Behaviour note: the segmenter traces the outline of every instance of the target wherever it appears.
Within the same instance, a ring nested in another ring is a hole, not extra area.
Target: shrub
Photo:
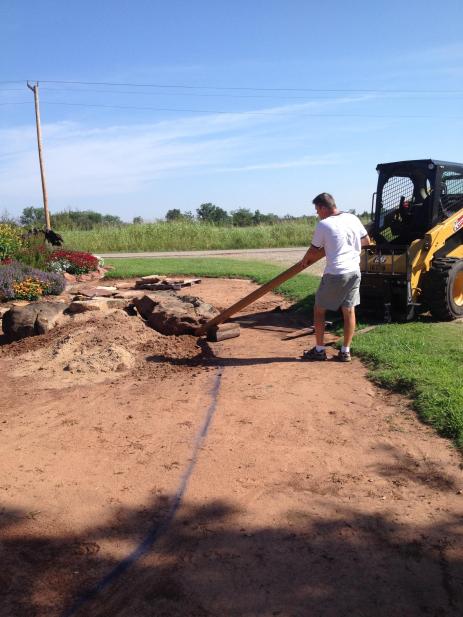
[[[5,265],[0,265],[0,298],[4,300],[19,299],[36,299],[41,295],[59,295],[64,290],[66,283],[65,279],[61,274],[42,271],[25,265],[15,261]],[[39,285],[41,289],[39,294]]]
[[[44,288],[44,295],[57,295],[61,294],[64,290],[66,286],[66,281],[62,274],[53,272],[49,272],[37,271],[34,269],[30,269],[34,272],[38,273],[38,277],[40,281]]]
[[[43,233],[37,230],[33,230],[26,233],[22,236],[22,245],[16,253],[15,255],[16,259],[25,265],[43,270],[48,268],[48,261],[51,249],[47,244]]]
[[[58,249],[52,252],[48,259],[48,268],[55,272],[65,272],[76,275],[83,274],[96,270],[99,264],[99,259],[90,253]]]
[[[0,261],[14,257],[21,247],[22,243],[21,232],[19,228],[9,224],[0,223]]]

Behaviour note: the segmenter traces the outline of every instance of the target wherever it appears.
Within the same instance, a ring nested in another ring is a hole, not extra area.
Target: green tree
[[[65,230],[90,230],[100,225],[113,226],[123,225],[123,222],[119,216],[109,214],[107,215],[102,215],[101,213],[91,210],[86,210],[82,211],[76,210],[67,210],[56,213],[52,217],[52,224],[56,229]]]
[[[228,223],[230,220],[228,213],[223,209],[209,202],[201,204],[197,211],[197,215],[198,219],[202,222],[206,222],[215,224],[219,225]]]
[[[371,214],[369,211],[365,211],[358,215],[363,224],[370,222],[371,222],[372,218],[371,219]]]
[[[45,225],[45,221],[44,212],[42,208],[27,207],[23,209],[23,211],[20,217],[20,221],[21,225],[28,227],[41,227]]]
[[[166,221],[170,222],[174,221],[177,221],[182,219],[182,214],[180,210],[180,209],[175,208],[173,209],[168,210],[165,216]]]
[[[266,214],[261,213],[259,210],[255,210],[253,217],[253,225],[259,225],[264,224],[269,225],[278,223],[280,220],[278,216],[272,213]]]
[[[104,225],[113,226],[119,226],[123,225],[123,222],[119,216],[107,214],[102,216],[102,222]]]
[[[4,209],[1,214],[0,217],[0,224],[6,224],[12,226],[17,226],[17,220],[9,213],[7,209]]]
[[[254,217],[253,213],[249,209],[245,208],[240,208],[231,212],[232,218],[232,222],[233,226],[242,227],[251,226],[255,224]]]
[[[135,218],[134,216],[132,223],[135,225],[142,224],[144,223],[144,219],[140,216],[136,216]]]
[[[271,225],[279,223],[280,220],[278,216],[272,213],[266,214],[260,214],[259,212],[260,216],[260,224],[264,224]]]

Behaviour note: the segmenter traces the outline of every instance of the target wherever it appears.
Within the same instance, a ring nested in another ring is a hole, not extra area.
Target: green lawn
[[[281,273],[284,269],[267,263],[215,258],[160,258],[156,259],[144,258],[119,259],[105,260],[106,264],[112,265],[114,269],[107,273],[106,278],[128,278],[149,275],[154,273],[164,275],[173,274],[204,276],[227,278],[245,278],[250,279],[259,284],[263,284]],[[277,291],[289,299],[295,301],[301,309],[312,309],[314,293],[320,281],[319,277],[302,273],[278,287]]]
[[[439,433],[454,440],[463,449],[463,323],[435,323],[423,320],[411,323],[381,325],[369,332],[354,337],[353,352],[364,360],[370,368],[369,375],[371,379],[382,386],[405,394],[411,398],[414,407],[422,419],[436,428]],[[106,275],[110,278],[134,277],[157,273],[239,278],[248,278],[262,285],[283,270],[271,264],[222,259],[116,259],[107,261],[115,268]],[[320,279],[306,274],[299,274],[276,290],[295,302],[297,308],[308,310],[312,309],[314,294]]]
[[[363,358],[370,368],[370,375],[376,383],[407,395],[413,399],[414,406],[423,420],[431,424],[443,435],[455,439],[459,446],[463,448],[463,323],[411,322],[413,323],[383,325],[354,339],[355,354]]]

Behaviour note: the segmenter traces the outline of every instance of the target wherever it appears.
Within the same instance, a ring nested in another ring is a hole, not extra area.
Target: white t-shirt
[[[318,222],[312,240],[312,245],[318,248],[324,248],[326,256],[326,262],[325,273],[330,274],[344,274],[360,271],[361,239],[367,235],[367,231],[357,217],[352,214],[342,212],[338,214],[330,216]]]

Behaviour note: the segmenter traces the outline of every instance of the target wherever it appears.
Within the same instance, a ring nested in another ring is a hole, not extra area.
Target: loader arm
[[[427,232],[423,239],[414,241],[410,247],[411,271],[411,279],[412,293],[414,297],[414,301],[418,298],[420,291],[420,280],[423,274],[429,271],[433,260],[442,251],[444,251],[446,246],[456,234],[463,236],[463,208]],[[463,243],[461,240],[453,246],[449,246],[449,250],[445,252],[445,256],[450,258],[463,259]]]

